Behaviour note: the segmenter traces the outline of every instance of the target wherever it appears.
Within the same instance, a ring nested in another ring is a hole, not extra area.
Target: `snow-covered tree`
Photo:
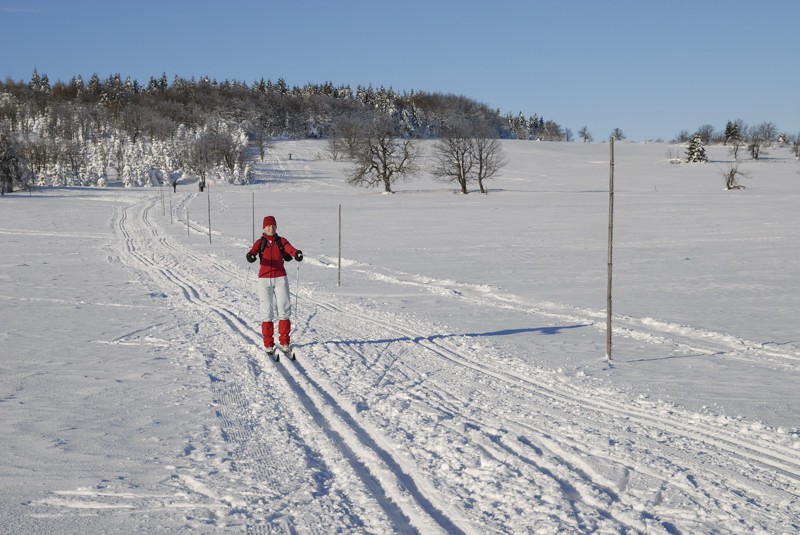
[[[4,133],[0,133],[0,191],[3,195],[7,192],[13,192],[15,187],[21,187],[27,183],[28,167],[19,146],[11,136]]]
[[[687,163],[696,163],[707,162],[708,160],[701,136],[698,132],[689,143],[687,150]]]
[[[731,121],[728,121],[725,128],[724,137],[724,144],[728,144],[729,142],[733,142],[741,139],[742,135],[739,124]]]
[[[102,84],[97,74],[95,72],[90,78],[89,82],[87,86],[86,91],[89,95],[97,97],[101,96],[102,90]]]

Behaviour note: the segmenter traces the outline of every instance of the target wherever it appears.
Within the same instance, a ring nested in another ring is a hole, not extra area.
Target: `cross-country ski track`
[[[316,283],[300,285],[293,324],[298,361],[272,362],[260,346],[253,272],[244,261],[245,242],[216,233],[213,240],[228,240],[243,253],[231,259],[199,252],[166,228],[156,197],[133,192],[121,195],[112,225],[119,243],[117,260],[135,272],[151,293],[163,295],[165,304],[193,336],[162,341],[184,366],[203,366],[213,398],[204,432],[190,438],[161,487],[124,492],[60,491],[35,505],[39,514],[141,514],[163,508],[182,509],[188,527],[199,531],[237,527],[249,533],[710,533],[793,533],[800,529],[800,454],[787,435],[728,417],[692,411],[646,397],[632,398],[587,378],[570,377],[542,367],[527,355],[510,354],[476,333],[453,333],[420,317],[388,309],[373,300],[338,295]],[[549,302],[531,302],[488,288],[354,263],[348,275],[395,288],[432,293],[461,307],[510,310],[544,329],[604,329],[604,312]],[[800,354],[774,346],[764,346],[723,334],[641,318],[615,317],[615,336],[692,353],[714,354],[796,368]],[[331,270],[334,261],[309,254],[302,270]],[[200,222],[189,221],[193,233],[208,232]],[[182,195],[176,214],[197,195]]]

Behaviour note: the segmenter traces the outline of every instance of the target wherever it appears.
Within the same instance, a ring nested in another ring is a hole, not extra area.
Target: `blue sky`
[[[282,78],[292,86],[329,81],[355,88],[358,84],[464,95],[507,113],[538,114],[576,132],[585,125],[598,142],[618,126],[631,141],[674,138],[678,132],[709,124],[721,131],[728,120],[742,119],[749,126],[772,121],[782,132],[800,133],[800,107],[797,96],[800,79],[796,36],[800,19],[800,3],[796,0],[560,0],[397,0],[393,1],[307,0],[139,0],[133,3],[102,0],[0,0],[0,77],[29,81],[34,68],[54,80],[97,74],[103,79],[116,72],[145,84],[151,76],[210,77],[248,82]]]

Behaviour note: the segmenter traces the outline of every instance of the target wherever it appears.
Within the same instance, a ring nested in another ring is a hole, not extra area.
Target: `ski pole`
[[[243,276],[244,278],[244,286],[246,289],[247,285],[250,271],[252,266],[248,266],[248,268],[246,272],[245,272]]]
[[[293,311],[294,319],[296,322],[297,314],[298,301],[299,285],[299,280],[300,264],[301,263],[297,262],[296,275],[296,279],[295,302],[295,306]]]

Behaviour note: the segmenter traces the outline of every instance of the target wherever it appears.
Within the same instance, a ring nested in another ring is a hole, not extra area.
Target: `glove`
[[[303,254],[301,250],[297,250],[294,258],[296,261],[301,262],[303,259]]]
[[[288,262],[292,260],[293,259],[291,255],[287,253],[284,253],[283,257],[284,261]]]
[[[250,252],[249,251],[246,255],[246,258],[249,263],[253,263],[257,259],[256,255]]]

